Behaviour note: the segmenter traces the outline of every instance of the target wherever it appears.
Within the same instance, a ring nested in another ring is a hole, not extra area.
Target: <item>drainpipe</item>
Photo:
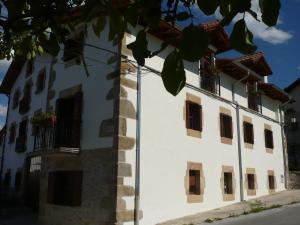
[[[287,151],[287,147],[285,143],[285,134],[284,129],[285,123],[283,120],[282,115],[282,111],[284,111],[284,107],[293,100],[289,96],[289,100],[283,103],[279,106],[279,111],[280,123],[281,129],[282,147],[283,154],[284,168],[284,183],[285,189],[288,189],[289,171],[288,173],[288,159],[287,155],[288,155]]]
[[[137,108],[136,119],[137,123],[136,130],[136,152],[135,179],[135,190],[134,211],[134,225],[139,225],[139,219],[140,199],[140,138],[141,128],[140,130],[141,124],[141,67],[142,66],[138,65],[137,72]]]
[[[240,107],[239,103],[235,100],[235,86],[239,83],[246,79],[250,76],[250,74],[249,69],[247,75],[242,78],[234,83],[232,85],[232,100],[233,102],[236,106],[236,116],[237,132],[238,150],[239,165],[239,169],[240,193],[240,197],[241,201],[244,201],[244,191],[243,176],[242,157],[241,139],[240,134]]]

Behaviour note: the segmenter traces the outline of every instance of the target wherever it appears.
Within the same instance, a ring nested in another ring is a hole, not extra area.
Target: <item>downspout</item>
[[[288,173],[288,159],[287,155],[288,155],[287,149],[287,145],[285,143],[285,134],[284,129],[285,123],[283,120],[282,115],[282,111],[284,111],[284,107],[293,100],[289,96],[289,100],[283,103],[279,106],[279,114],[281,130],[282,146],[283,155],[284,167],[284,183],[285,189],[288,189],[289,171]]]
[[[137,72],[137,107],[136,119],[137,123],[136,130],[136,154],[135,175],[135,191],[134,210],[134,225],[139,225],[140,197],[140,143],[141,123],[141,67],[142,66],[138,65]]]
[[[6,128],[4,129],[6,129],[4,135],[3,148],[1,160],[0,175],[0,194],[2,191],[2,187],[3,187],[2,183],[2,179],[4,164],[4,159],[5,151],[6,141],[8,126],[7,128],[8,117],[10,105],[10,97],[8,94],[6,95],[8,98],[8,104],[6,116],[6,120],[5,124]]]
[[[250,72],[248,71],[247,75],[242,78],[234,83],[232,85],[232,100],[233,102],[236,106],[236,116],[237,132],[238,150],[239,168],[240,193],[240,197],[241,201],[244,201],[244,191],[243,176],[242,157],[241,139],[240,134],[240,108],[239,104],[235,99],[235,88],[236,84],[237,84],[248,78],[250,76]]]

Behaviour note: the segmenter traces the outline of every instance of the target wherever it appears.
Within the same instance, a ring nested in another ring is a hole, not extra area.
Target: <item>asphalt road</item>
[[[243,215],[238,217],[230,218],[215,222],[209,224],[218,225],[300,225],[300,204],[293,204],[295,205],[290,205],[258,213],[246,215]],[[208,223],[203,223],[206,224]]]

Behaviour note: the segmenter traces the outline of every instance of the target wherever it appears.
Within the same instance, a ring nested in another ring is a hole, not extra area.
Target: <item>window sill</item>
[[[202,132],[197,130],[189,129],[187,129],[187,135],[193,137],[198,138],[202,138]]]
[[[197,195],[196,195],[191,194],[187,195],[187,202],[190,203],[199,203],[203,202],[203,194]]]
[[[269,148],[266,148],[266,153],[273,154],[273,149]]]
[[[223,201],[234,201],[235,199],[235,195],[233,194],[223,194]]]
[[[256,196],[256,190],[255,189],[253,190],[247,189],[247,196]]]
[[[276,192],[275,189],[269,189],[269,193],[271,194]]]
[[[248,143],[244,143],[244,147],[247,149],[253,150],[254,146],[254,144]]]
[[[221,137],[221,143],[229,145],[232,145],[232,139],[230,138],[225,137]]]

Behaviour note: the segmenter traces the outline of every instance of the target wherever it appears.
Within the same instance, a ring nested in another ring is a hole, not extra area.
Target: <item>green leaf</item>
[[[216,10],[220,3],[220,0],[197,0],[198,5],[200,9],[205,13],[203,14],[210,15],[214,14]]]
[[[138,13],[139,8],[138,5],[134,5],[126,9],[124,16],[126,21],[131,25],[134,27],[137,25],[138,17],[139,16]]]
[[[145,63],[145,58],[149,57],[150,56],[150,52],[148,49],[148,42],[146,38],[146,32],[143,30],[141,30],[138,34],[135,41],[131,43],[127,46],[133,52],[133,56],[138,63],[139,65],[143,66]]]
[[[220,2],[220,12],[223,17],[227,16],[232,10],[231,0],[223,0],[221,1]]]
[[[123,15],[119,12],[116,10],[112,10],[111,13],[109,21],[109,40],[111,41],[115,39],[116,38],[122,41],[125,30],[125,28],[126,24],[125,24]]]
[[[230,37],[230,43],[233,48],[240,52],[244,54],[251,54],[255,52],[257,48],[255,44],[253,42],[253,35],[249,29],[248,29],[244,20],[242,19],[236,22]]]
[[[253,17],[253,18],[259,22],[261,21],[259,20],[258,17],[257,13],[250,9],[246,11]]]
[[[193,62],[199,60],[204,54],[207,49],[210,42],[209,34],[199,27],[191,25],[187,27],[182,31],[182,37],[180,42],[179,51],[180,54],[183,59]]]
[[[186,20],[190,18],[190,14],[186,12],[179,12],[177,15],[177,19],[178,21],[182,21]]]
[[[39,36],[39,40],[40,44],[44,50],[54,56],[58,56],[57,55],[60,49],[60,47],[56,37],[55,34],[51,33],[49,39],[47,39],[46,35],[41,35]]]
[[[275,26],[277,23],[281,6],[280,0],[259,0],[259,4],[262,14],[262,21],[267,25],[271,27],[271,26]]]
[[[177,51],[178,50],[175,50],[169,54],[166,58],[164,64],[161,76],[162,76],[163,83],[165,87],[168,92],[175,96],[180,92],[185,85],[186,81],[186,77],[184,68],[184,64],[182,59]]]
[[[99,37],[100,37],[100,33],[102,32],[105,27],[106,23],[106,17],[104,15],[100,15],[97,20],[96,24],[93,25],[93,29],[95,34]]]

